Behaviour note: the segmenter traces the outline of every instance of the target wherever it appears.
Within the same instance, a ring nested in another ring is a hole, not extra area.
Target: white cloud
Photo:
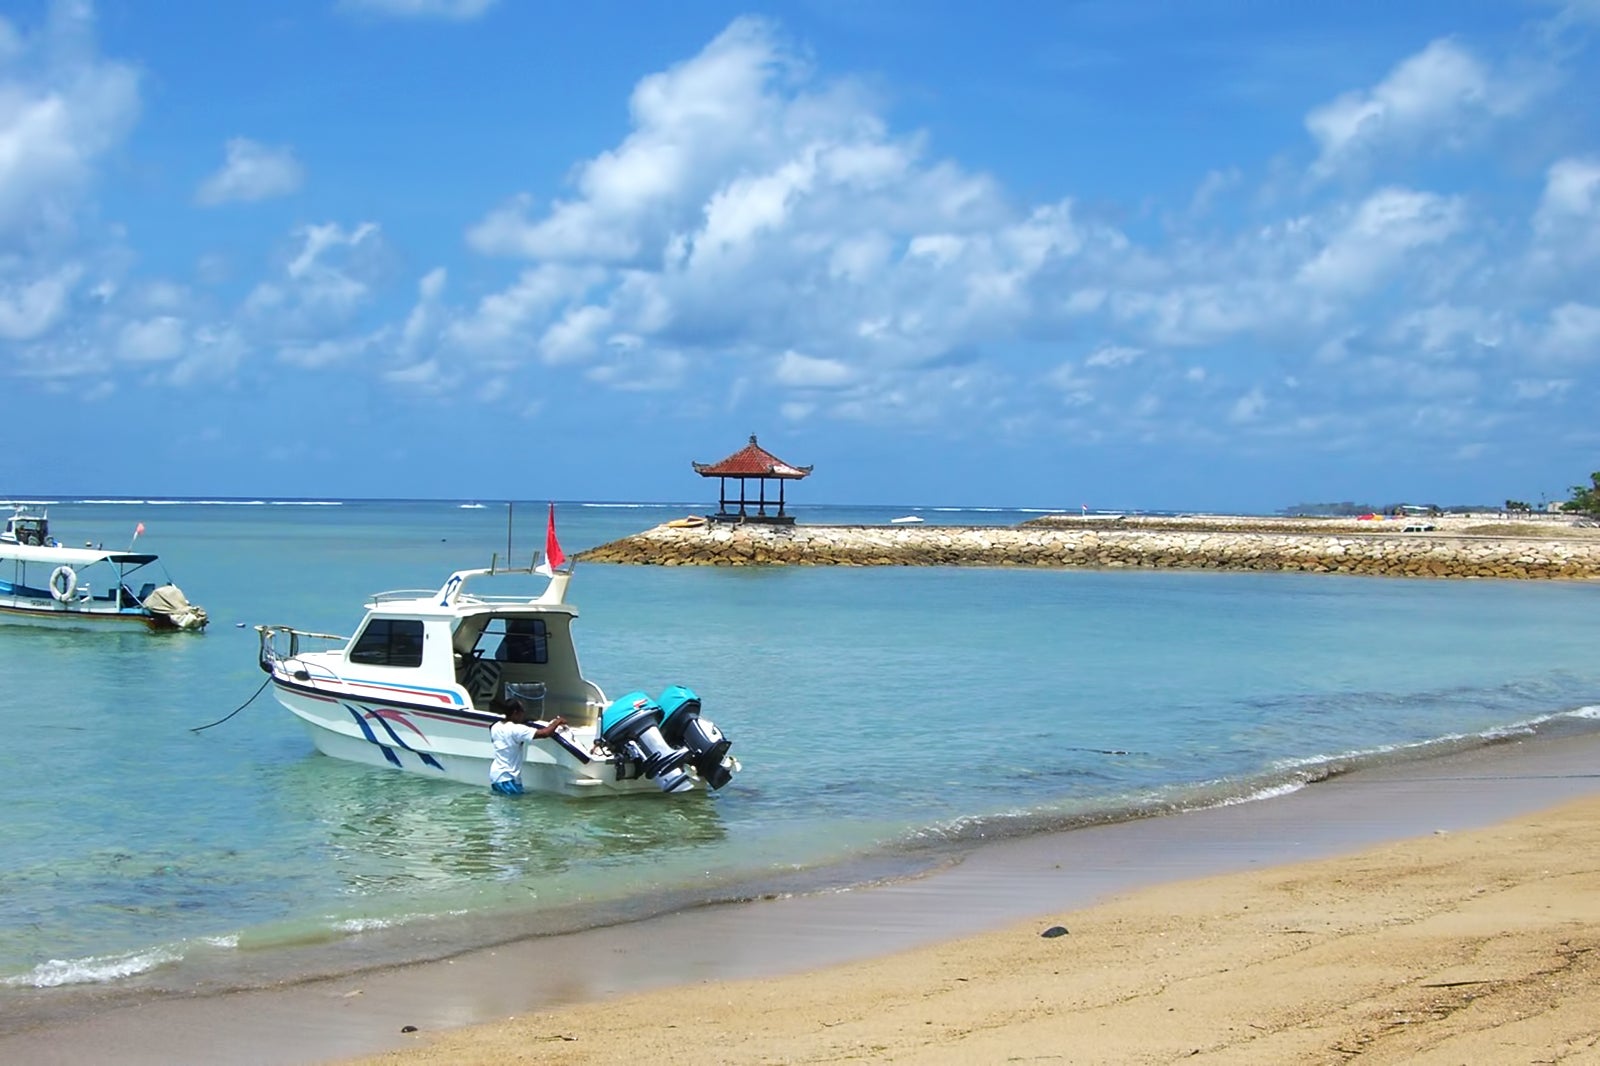
[[[1232,423],[1246,423],[1259,420],[1267,408],[1267,400],[1262,388],[1255,387],[1236,399],[1229,411],[1228,418]]]
[[[1221,170],[1211,170],[1202,179],[1191,199],[1189,210],[1192,215],[1199,216],[1205,215],[1223,195],[1237,188],[1242,184],[1244,177],[1242,171],[1236,167],[1231,167]]]
[[[286,345],[277,352],[279,360],[290,365],[306,368],[320,368],[353,361],[374,348],[373,338],[364,336],[320,340],[311,343]]]
[[[1562,397],[1573,387],[1572,379],[1543,379],[1539,380],[1521,379],[1513,382],[1513,393],[1518,400],[1542,400]]]
[[[247,339],[232,325],[206,325],[193,330],[182,356],[177,359],[168,374],[168,380],[181,388],[199,383],[231,380],[252,349]]]
[[[0,339],[15,341],[32,340],[45,334],[61,321],[66,312],[70,293],[82,273],[76,266],[69,266],[45,276],[18,283],[0,282]]]
[[[1436,304],[1403,314],[1389,327],[1387,334],[1392,344],[1431,355],[1481,354],[1482,350],[1496,348],[1503,340],[1501,325],[1481,308],[1456,306],[1451,304]]]
[[[596,351],[601,343],[600,334],[608,327],[612,316],[607,309],[591,304],[569,309],[564,316],[546,330],[539,343],[540,352],[547,361],[557,363],[583,359]]]
[[[591,381],[625,392],[665,392],[682,388],[690,363],[681,352],[657,350],[647,351],[624,347],[620,357],[607,364],[591,367],[584,374]]]
[[[385,381],[395,385],[426,393],[436,392],[449,383],[450,379],[436,360],[431,359],[383,372],[383,377]]]
[[[483,297],[472,311],[455,318],[442,330],[442,343],[467,355],[481,357],[506,357],[531,348],[542,333],[550,316],[567,301],[579,299],[605,276],[599,270],[558,264],[547,264],[524,271],[513,285],[502,291]]]
[[[1044,375],[1044,383],[1061,393],[1064,400],[1069,406],[1087,406],[1095,401],[1094,382],[1088,377],[1080,373],[1074,362],[1068,361],[1057,365]]]
[[[1586,362],[1600,362],[1600,307],[1576,302],[1569,302],[1553,308],[1539,338],[1543,354],[1566,360]]]
[[[480,17],[496,4],[499,0],[339,0],[338,8],[349,12],[406,19],[436,19],[466,21]]]
[[[1119,345],[1105,345],[1092,352],[1085,360],[1085,366],[1114,368],[1129,365],[1143,354],[1143,349]]]
[[[1351,214],[1346,225],[1330,239],[1319,254],[1302,268],[1299,279],[1314,289],[1335,292],[1362,292],[1408,261],[1416,250],[1442,243],[1462,229],[1465,205],[1457,198],[1400,188],[1385,188],[1370,195]]]
[[[186,336],[186,324],[180,317],[164,315],[145,320],[127,322],[121,329],[117,347],[118,358],[134,362],[151,363],[169,362],[181,354],[184,348]]]
[[[1535,244],[1533,253],[1536,265],[1557,269],[1580,269],[1600,259],[1600,157],[1563,158],[1550,166],[1547,172],[1545,188],[1532,220]]]
[[[469,242],[483,253],[624,263],[660,250],[672,234],[689,227],[719,186],[719,173],[730,159],[760,152],[763,142],[775,132],[766,120],[774,103],[766,82],[784,62],[768,23],[749,18],[737,20],[693,59],[640,81],[629,102],[635,129],[617,149],[605,151],[579,168],[576,180],[578,198],[555,203],[544,219],[528,220],[531,203],[523,197],[494,212],[468,232]]]
[[[0,68],[0,237],[12,238],[25,231],[66,228],[80,209],[98,161],[125,138],[139,114],[139,78],[131,67],[99,58],[92,53],[92,13],[87,5],[59,2],[53,6],[45,28],[30,38],[6,25],[3,51],[12,59]]]
[[[437,267],[422,278],[418,286],[418,299],[402,327],[399,351],[400,358],[408,361],[416,359],[419,352],[434,341],[440,331],[443,312],[441,304],[447,278],[447,270]]]
[[[1495,84],[1488,70],[1469,50],[1451,39],[1439,39],[1403,61],[1372,89],[1349,92],[1309,112],[1304,123],[1321,148],[1312,173],[1325,175],[1346,166],[1368,162],[1374,154],[1387,150],[1410,151],[1436,145],[1459,146],[1487,116],[1516,110],[1521,100],[1511,88]]]
[[[1068,200],[1019,212],[992,180],[947,162],[925,161],[921,136],[894,137],[859,86],[821,83],[766,21],[738,19],[695,57],[640,80],[629,101],[634,127],[618,145],[575,168],[572,194],[541,211],[525,196],[493,210],[467,232],[468,244],[480,252],[539,260],[518,282],[455,318],[444,337],[472,351],[517,359],[533,349],[548,359],[620,360],[625,353],[609,339],[623,335],[648,348],[681,352],[690,367],[711,366],[732,340],[778,367],[768,380],[781,389],[815,387],[824,378],[870,390],[889,379],[862,371],[937,363],[953,350],[1008,334],[1036,305],[1050,273],[1094,244],[1118,247],[1120,234],[1079,223]],[[836,362],[823,368],[784,357],[823,346]],[[624,381],[589,368],[590,380]]]
[[[196,193],[196,201],[203,206],[214,206],[231,202],[251,202],[288,195],[298,190],[304,181],[304,171],[290,148],[267,146],[246,138],[231,138],[225,145],[225,160],[221,168],[202,182]]]
[[[805,389],[837,389],[853,383],[857,377],[856,371],[839,360],[809,356],[791,349],[784,352],[778,359],[774,374],[775,378],[782,386]]]
[[[246,299],[243,311],[265,334],[300,339],[349,322],[353,315],[370,300],[381,256],[381,233],[375,224],[365,222],[348,231],[337,223],[298,226],[291,235],[300,247],[284,265],[282,276],[258,284]]]

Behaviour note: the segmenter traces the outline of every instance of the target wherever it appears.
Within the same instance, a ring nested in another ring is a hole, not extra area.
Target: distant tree
[[[1527,512],[1531,511],[1531,507],[1527,502],[1509,499],[1505,503],[1505,510],[1509,512]]]
[[[1298,503],[1282,509],[1280,513],[1290,516],[1350,516],[1374,512],[1375,508],[1367,504],[1360,504],[1350,501],[1333,502]]]
[[[1600,472],[1595,472],[1590,475],[1592,483],[1588,486],[1577,485],[1572,487],[1572,499],[1562,504],[1562,511],[1584,513],[1593,515],[1600,514]]]

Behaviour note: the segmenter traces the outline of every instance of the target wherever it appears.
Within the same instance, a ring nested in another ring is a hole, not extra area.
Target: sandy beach
[[[1485,830],[1428,836],[1336,859],[1150,888],[1100,905],[886,958],[781,979],[712,983],[542,1013],[423,1041],[423,1047],[362,1061],[407,1066],[452,1063],[614,1063],[645,1054],[656,1061],[738,1063],[883,1062],[1264,1063],[1572,1063],[1600,1061],[1600,800],[1590,798]]]
[[[153,999],[0,1036],[0,1061],[37,1063],[618,1062],[644,1055],[668,1061],[755,1062],[867,1061],[1278,1062],[1503,1062],[1600,1062],[1600,735],[1585,733],[1497,744],[1442,759],[1354,771],[1276,799],[989,843],[929,876],[864,887],[704,907],[638,922],[501,945],[435,962],[223,995]]]

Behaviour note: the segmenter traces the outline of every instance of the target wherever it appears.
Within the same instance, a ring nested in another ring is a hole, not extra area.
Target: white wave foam
[[[1570,717],[1591,719],[1600,718],[1600,705],[1591,705],[1578,708],[1568,713]]]
[[[353,918],[334,921],[333,928],[341,932],[356,933],[386,929],[421,921],[433,920],[442,917],[458,917],[471,913],[466,910],[446,910],[442,914],[426,913],[415,913],[396,915],[388,917]]]
[[[274,506],[342,506],[344,501],[290,500],[273,500],[268,502]]]
[[[223,499],[119,498],[84,498],[72,502],[86,505],[117,506],[263,506],[269,501],[258,499],[239,499],[235,500]],[[297,501],[272,501],[293,503]]]
[[[1221,800],[1216,806],[1223,807],[1276,798],[1294,793],[1306,787],[1307,782],[1303,780],[1295,780],[1260,788],[1244,795]]]
[[[13,986],[44,988],[80,984],[104,983],[133,976],[181,959],[182,953],[168,947],[113,956],[95,956],[72,960],[51,960],[40,964],[26,974],[7,978],[2,983]]]

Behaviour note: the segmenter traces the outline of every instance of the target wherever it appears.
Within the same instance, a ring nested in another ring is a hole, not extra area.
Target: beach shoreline
[[[1600,793],[1600,733],[1509,741],[1426,761],[1357,770],[1279,798],[1002,841],[977,847],[958,864],[923,877],[847,890],[707,906],[644,920],[471,951],[444,960],[246,992],[157,1000],[0,1037],[0,1060],[41,1061],[307,1063],[399,1050],[447,1032],[530,1012],[579,1010],[668,987],[771,978],[852,965],[971,938],[1021,935],[1014,927],[1076,912],[1121,894],[1244,870],[1275,868],[1439,833],[1458,833]]]

